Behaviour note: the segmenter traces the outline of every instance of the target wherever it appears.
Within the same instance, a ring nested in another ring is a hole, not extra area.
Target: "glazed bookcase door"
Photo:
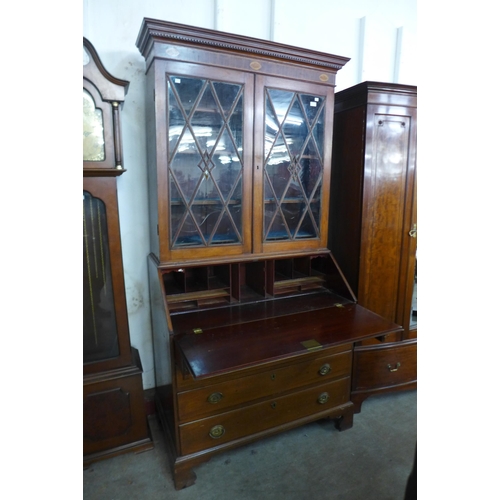
[[[323,248],[327,246],[327,216],[328,212],[332,131],[333,102],[333,88],[307,83],[289,81],[278,78],[257,76],[256,95],[254,190],[254,252],[288,251]]]
[[[168,248],[169,258],[204,258],[245,253],[251,250],[250,212],[251,206],[251,149],[253,85],[253,76],[243,73],[229,71],[223,77],[211,68],[200,67],[196,68],[170,64],[169,71],[164,74],[167,109],[167,129],[165,166],[160,169],[165,173],[163,180],[166,190],[161,198],[168,200],[168,209],[159,214],[160,247]]]

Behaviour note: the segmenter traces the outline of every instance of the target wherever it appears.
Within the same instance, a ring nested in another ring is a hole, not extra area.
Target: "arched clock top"
[[[83,74],[84,78],[92,82],[100,90],[103,100],[123,102],[126,94],[128,90],[129,82],[115,77],[108,72],[101,61],[97,52],[89,40],[83,37]]]

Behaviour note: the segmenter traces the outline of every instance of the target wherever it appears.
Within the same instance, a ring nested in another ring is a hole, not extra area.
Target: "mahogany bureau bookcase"
[[[94,461],[130,451],[144,451],[153,447],[147,423],[142,382],[142,371],[139,353],[130,344],[121,248],[116,179],[125,172],[123,168],[120,126],[120,108],[124,101],[129,82],[115,78],[104,68],[93,45],[84,37],[83,42],[83,461],[85,467]]]
[[[364,340],[355,346],[351,399],[359,412],[363,400],[370,395],[397,390],[416,388],[417,374],[416,256],[417,238],[416,148],[417,136],[417,90],[415,86],[378,82],[364,82],[336,93],[334,128],[333,165],[330,213],[330,247],[358,299],[359,304],[403,326],[403,330],[377,339]]]
[[[149,264],[154,343],[157,410],[171,446],[175,487],[179,489],[195,483],[193,467],[217,453],[317,419],[331,418],[340,430],[352,427],[354,406],[350,398],[353,345],[365,339],[400,333],[401,327],[359,305],[327,245],[335,83],[336,73],[349,59],[257,39],[145,18],[136,43],[146,62],[146,93],[151,242]]]

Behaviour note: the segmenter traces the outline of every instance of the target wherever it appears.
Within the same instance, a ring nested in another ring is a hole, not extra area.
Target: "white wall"
[[[349,57],[351,61],[338,72],[337,79],[337,91],[366,80],[383,81],[417,85],[416,38],[417,0],[277,0],[254,0],[247,2],[239,0],[83,0],[83,34],[95,47],[106,69],[116,77],[130,81],[122,116],[125,173],[117,179],[126,291],[132,345],[139,349],[144,370],[143,379],[145,389],[154,387],[154,376],[146,259],[149,251],[147,199],[144,97],[145,67],[144,61],[135,44],[143,18],[149,17],[241,34]]]

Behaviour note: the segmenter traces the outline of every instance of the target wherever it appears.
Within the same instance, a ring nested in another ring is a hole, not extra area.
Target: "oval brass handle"
[[[414,224],[412,229],[409,232],[409,236],[415,238],[416,238],[417,234],[417,224]]]
[[[325,404],[328,400],[329,398],[329,394],[326,392],[325,392],[321,394],[320,395],[317,400],[318,403],[321,404]]]
[[[215,404],[220,402],[223,396],[223,394],[219,392],[214,392],[208,396],[207,401],[212,404]]]
[[[210,429],[209,436],[214,439],[217,439],[223,436],[225,432],[225,428],[221,425],[216,425]]]
[[[401,365],[398,361],[395,366],[396,367],[392,367],[391,363],[390,365],[389,363],[387,366],[390,372],[394,372],[398,370],[398,369]]]
[[[331,368],[329,364],[327,363],[320,368],[319,372],[319,375],[323,376],[327,374],[331,371]]]

